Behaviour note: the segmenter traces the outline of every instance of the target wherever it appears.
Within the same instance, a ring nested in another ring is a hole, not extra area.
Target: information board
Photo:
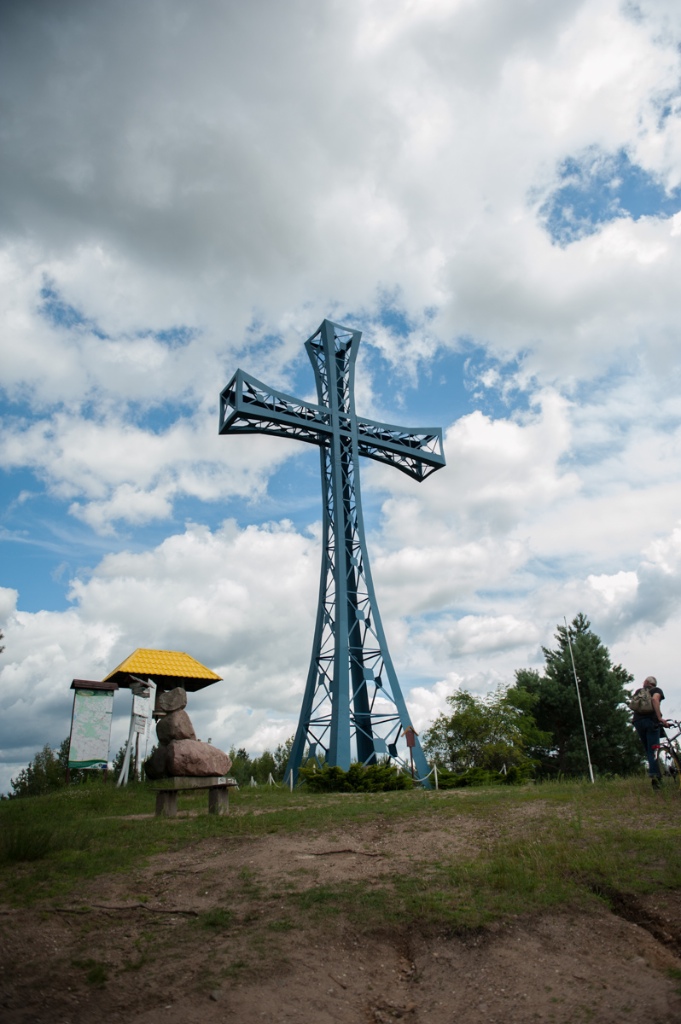
[[[88,768],[108,764],[113,705],[113,691],[79,689],[75,691],[68,767],[77,768]]]
[[[133,714],[136,716],[147,718],[151,716],[151,700],[147,697],[133,695]]]

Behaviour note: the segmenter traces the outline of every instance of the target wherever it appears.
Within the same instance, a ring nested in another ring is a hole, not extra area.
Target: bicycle
[[[669,719],[667,729],[674,728],[678,731],[672,736],[664,733],[657,748],[656,759],[663,786],[670,785],[681,790],[681,748],[678,741],[681,736],[681,722]]]

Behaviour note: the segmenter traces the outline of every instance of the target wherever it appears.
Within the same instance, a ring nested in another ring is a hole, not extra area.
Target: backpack
[[[631,698],[627,703],[629,708],[636,714],[642,715],[653,714],[652,694],[648,688],[644,687],[635,691]]]

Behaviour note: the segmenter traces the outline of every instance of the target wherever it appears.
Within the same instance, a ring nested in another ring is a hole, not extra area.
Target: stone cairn
[[[228,755],[210,744],[197,740],[191,721],[185,709],[187,701],[186,691],[181,686],[169,691],[160,693],[157,699],[155,714],[161,713],[157,723],[158,746],[144,765],[146,776],[152,780],[169,778],[225,776],[229,772],[232,762]]]

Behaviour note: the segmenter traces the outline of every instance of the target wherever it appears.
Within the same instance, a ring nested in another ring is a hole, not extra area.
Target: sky
[[[666,694],[665,713],[681,717],[678,640],[681,624],[681,381],[679,330],[681,263],[681,6],[673,0],[351,0],[148,0],[61,0],[5,0],[0,8],[0,487],[0,629],[0,793],[45,743],[56,746],[69,734],[72,678],[101,679],[139,646],[186,651],[225,678],[189,700],[198,735],[224,748],[271,749],[294,732],[311,649],[320,565],[321,493],[316,449],[281,437],[218,436],[218,395],[238,367],[289,395],[315,400],[314,378],[303,345],[325,317],[362,331],[356,378],[357,411],[397,425],[443,427],[447,467],[420,484],[387,467],[365,461],[360,476],[371,566],[390,650],[416,729],[423,732],[458,687],[480,695],[513,682],[515,669],[543,666],[542,646],[554,646],[556,627],[580,612],[637,682],[653,673]],[[115,696],[112,753],[126,736],[131,697]]]

